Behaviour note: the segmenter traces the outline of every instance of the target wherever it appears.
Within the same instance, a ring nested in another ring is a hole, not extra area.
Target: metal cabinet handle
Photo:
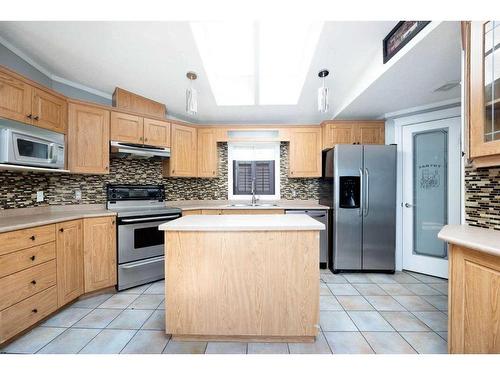
[[[365,194],[365,199],[364,216],[367,216],[369,211],[369,171],[366,167],[365,170],[366,181]]]
[[[34,261],[36,257],[34,256],[36,255],[34,255],[29,258],[33,261]]]
[[[59,230],[60,232],[64,232],[64,228],[60,228]]]
[[[413,205],[409,203],[405,203],[405,207],[408,208],[414,207],[413,206]]]
[[[36,238],[33,234],[30,238],[33,242]]]
[[[32,118],[32,114],[27,114],[26,117],[30,119]]]
[[[33,313],[37,313],[38,311],[36,308],[32,310]]]
[[[363,215],[363,211],[364,191],[363,171],[361,168],[360,168],[359,167],[360,186],[360,202],[358,212],[358,216],[362,216]]]
[[[36,283],[36,280],[33,280],[32,279],[31,284],[36,285],[37,281]]]
[[[147,218],[127,219],[122,219],[122,222],[125,223],[141,222],[157,220],[166,219],[173,219],[178,218],[181,216],[179,215],[167,215],[167,216],[147,217]]]
[[[34,116],[33,119],[35,120],[39,120],[39,116]]]

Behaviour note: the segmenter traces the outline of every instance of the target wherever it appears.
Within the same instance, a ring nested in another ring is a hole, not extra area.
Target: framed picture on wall
[[[384,64],[388,61],[402,48],[422,30],[431,21],[401,21],[397,23],[397,24],[383,40],[383,62]]]

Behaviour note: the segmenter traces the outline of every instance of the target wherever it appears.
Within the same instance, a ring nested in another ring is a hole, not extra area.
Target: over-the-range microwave
[[[58,169],[64,169],[65,161],[65,156],[64,135],[59,133],[37,128],[27,125],[19,125],[15,124],[11,126],[0,124],[0,163],[27,166],[31,166]]]

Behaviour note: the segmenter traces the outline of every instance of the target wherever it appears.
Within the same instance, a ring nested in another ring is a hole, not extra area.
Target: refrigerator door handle
[[[364,201],[364,187],[363,176],[363,172],[362,168],[359,168],[360,184],[360,203],[358,211],[358,214],[359,216],[363,216],[364,208],[363,199]]]
[[[365,189],[365,193],[364,212],[364,216],[367,216],[369,211],[369,172],[368,168],[365,168],[365,172],[366,180],[365,184],[366,184]]]

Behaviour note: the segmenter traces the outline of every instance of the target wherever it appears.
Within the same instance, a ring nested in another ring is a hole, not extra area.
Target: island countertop
[[[325,225],[306,215],[296,214],[298,215],[192,215],[183,217],[160,225],[158,229],[168,231],[266,231],[304,231],[325,230]]]
[[[496,256],[500,256],[500,231],[489,229],[476,227],[464,224],[464,225],[445,225],[438,234],[438,238],[447,242]]]

